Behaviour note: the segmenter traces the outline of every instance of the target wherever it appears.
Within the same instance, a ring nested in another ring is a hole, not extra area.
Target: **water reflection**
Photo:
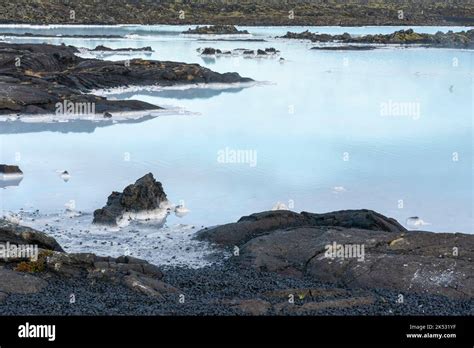
[[[6,121],[0,122],[0,134],[16,134],[31,133],[46,132],[69,133],[93,133],[96,129],[121,124],[135,124],[145,122],[156,117],[148,115],[137,119],[132,119],[116,121],[110,120],[97,121],[83,120],[72,120],[65,122],[51,122],[45,123],[25,122],[20,120],[16,121]]]

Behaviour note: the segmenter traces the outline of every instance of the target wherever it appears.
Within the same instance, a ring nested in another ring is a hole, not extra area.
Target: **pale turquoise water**
[[[23,132],[23,128],[11,129],[0,123],[1,145],[0,162],[14,163],[20,153],[19,165],[26,174],[19,186],[0,189],[3,212],[39,209],[43,214],[63,211],[65,203],[74,199],[78,210],[89,213],[103,205],[112,190],[119,190],[147,172],[153,172],[173,202],[183,200],[191,212],[183,218],[169,217],[167,224],[213,225],[233,221],[244,215],[270,209],[278,202],[294,203],[294,210],[320,212],[343,209],[370,208],[404,223],[408,217],[417,216],[431,225],[423,226],[425,230],[473,233],[473,172],[473,51],[444,49],[408,48],[385,48],[373,51],[353,52],[312,51],[310,43],[272,39],[289,31],[300,31],[308,28],[246,28],[252,33],[270,42],[207,42],[178,36],[183,27],[157,26],[153,27],[124,26],[113,28],[94,27],[41,29],[43,33],[129,34],[138,33],[139,37],[116,40],[50,39],[15,39],[15,42],[60,42],[92,48],[101,43],[112,48],[152,46],[156,52],[148,58],[198,63],[220,72],[237,71],[243,76],[270,83],[234,91],[182,91],[147,93],[115,96],[145,100],[160,105],[180,106],[199,115],[171,115],[137,123],[93,128],[88,132]],[[276,47],[287,61],[282,64],[276,59],[220,58],[206,62],[196,53],[196,48],[207,46],[224,49]],[[256,167],[245,163],[218,163],[217,152],[226,148],[256,151]],[[398,103],[413,103],[419,107],[418,115],[381,116],[381,103]],[[395,31],[395,27],[340,28],[322,27],[309,30],[333,33],[348,32],[358,34]],[[39,28],[0,28],[0,32],[39,32]],[[66,168],[72,176],[70,182],[64,183],[55,171]],[[432,33],[446,28],[425,27],[419,31]],[[452,161],[453,152],[458,153],[459,161]],[[130,153],[130,161],[123,160],[126,153]],[[348,153],[349,161],[343,161],[344,153]],[[112,56],[107,59],[121,59],[125,57]],[[399,200],[403,200],[403,208],[399,208]]]

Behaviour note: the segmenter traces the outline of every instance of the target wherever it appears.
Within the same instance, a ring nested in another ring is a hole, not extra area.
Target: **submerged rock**
[[[155,210],[159,208],[161,203],[166,202],[167,198],[161,183],[156,181],[153,174],[149,173],[132,184],[126,187],[122,193],[117,192],[113,192],[108,198],[106,206],[94,212],[94,216],[93,223],[116,226],[119,220],[123,217],[125,213],[137,213]]]

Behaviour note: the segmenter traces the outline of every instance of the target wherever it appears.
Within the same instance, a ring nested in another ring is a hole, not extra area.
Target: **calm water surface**
[[[473,51],[448,49],[406,48],[383,48],[371,51],[351,52],[310,50],[311,43],[274,39],[288,31],[301,31],[308,28],[246,27],[255,36],[269,42],[204,41],[179,35],[185,26],[53,27],[22,27],[2,26],[0,32],[32,32],[39,33],[132,35],[125,39],[69,39],[15,38],[14,42],[42,42],[63,43],[90,48],[102,44],[112,48],[152,46],[155,51],[151,56],[135,55],[131,57],[197,63],[219,72],[235,71],[262,83],[246,88],[198,89],[128,92],[117,93],[109,97],[124,99],[138,99],[163,106],[183,108],[190,113],[164,116],[136,123],[103,126],[97,123],[64,128],[48,125],[33,128],[26,126],[0,124],[0,162],[20,165],[25,175],[18,185],[0,189],[0,207],[3,213],[40,210],[37,226],[46,222],[40,217],[55,216],[48,224],[62,226],[75,219],[64,213],[65,204],[73,200],[76,209],[87,215],[78,219],[77,224],[87,229],[94,209],[103,206],[110,191],[119,190],[150,171],[161,181],[168,196],[175,203],[183,202],[191,211],[184,217],[169,216],[166,227],[209,226],[233,221],[244,215],[270,209],[278,202],[288,205],[296,211],[324,212],[333,210],[367,208],[395,218],[403,224],[408,217],[417,216],[426,223],[424,230],[473,233]],[[200,58],[195,49],[209,46],[222,49],[276,47],[285,59],[283,64],[276,58],[254,59],[239,57]],[[222,163],[218,159],[219,150],[248,150],[255,157],[256,163]],[[331,33],[349,32],[353,34],[393,32],[397,27],[370,27],[356,28],[320,27],[309,30]],[[68,170],[72,178],[66,183],[58,176],[56,170]],[[69,234],[68,241],[85,239],[80,232]],[[431,33],[447,28],[424,27],[416,30]],[[128,58],[123,56],[108,56],[112,60]],[[400,113],[396,106],[410,108]]]

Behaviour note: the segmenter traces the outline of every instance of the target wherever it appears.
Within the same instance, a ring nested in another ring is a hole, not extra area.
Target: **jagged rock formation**
[[[167,201],[167,198],[161,183],[156,181],[153,174],[149,173],[136,181],[135,183],[128,186],[124,189],[122,193],[117,192],[113,192],[108,198],[106,206],[95,211],[93,223],[115,226],[119,220],[123,217],[124,213],[136,213],[155,210],[160,207],[160,204]]]

